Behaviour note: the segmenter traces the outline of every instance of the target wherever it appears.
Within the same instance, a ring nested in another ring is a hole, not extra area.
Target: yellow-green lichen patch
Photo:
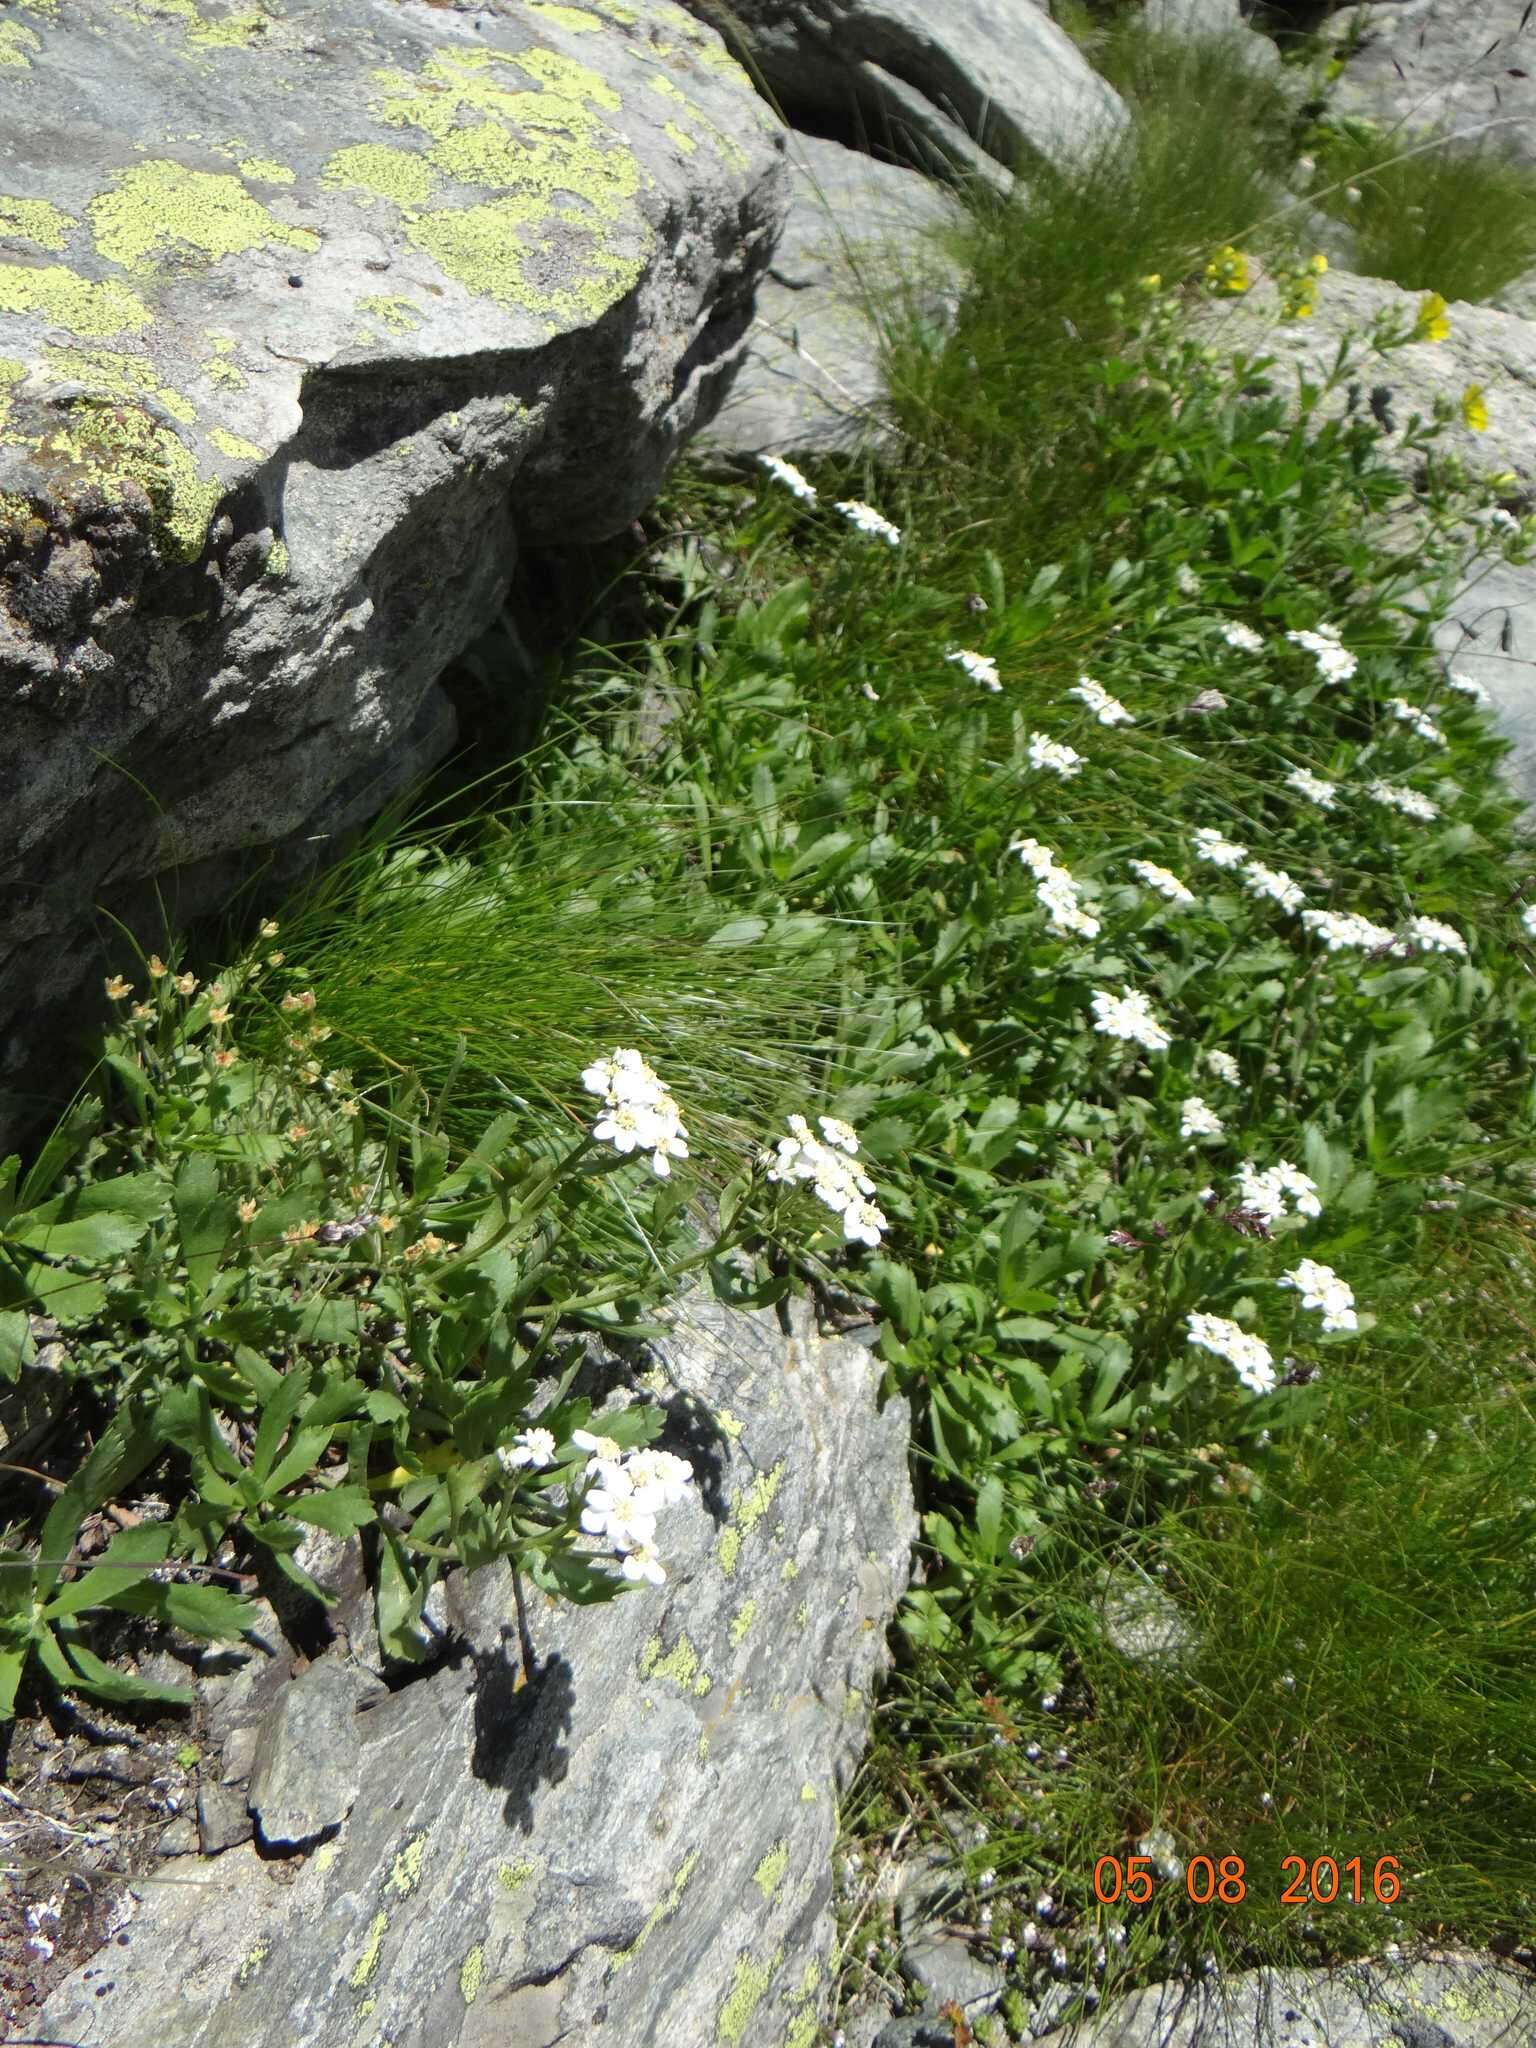
[[[697,1697],[705,1697],[712,1688],[712,1680],[707,1672],[701,1671],[694,1682],[693,1691]]]
[[[737,1957],[732,1988],[722,2004],[717,2020],[717,2039],[729,2048],[740,2042],[756,2008],[765,1994],[782,1955],[782,1946],[768,1963],[757,1963],[746,1953]]]
[[[482,1984],[484,1969],[484,1951],[482,1945],[477,1944],[467,1954],[461,1967],[459,1977],[460,1992],[467,2007],[474,2003]]]
[[[237,1981],[242,1984],[248,1982],[271,1953],[272,1943],[269,1937],[262,1937],[256,1941],[246,1953],[237,1971]]]
[[[238,162],[238,169],[242,177],[253,182],[288,185],[296,182],[296,173],[290,168],[275,160],[256,156],[247,156]]]
[[[663,1659],[661,1637],[657,1635],[649,1639],[643,1648],[638,1663],[641,1679],[668,1678],[685,1688],[693,1684],[700,1667],[697,1651],[684,1632],[671,1652]]]
[[[236,390],[245,388],[247,380],[243,372],[225,356],[215,356],[200,364],[203,373],[210,381],[224,388]]]
[[[19,4],[25,9],[51,19],[57,16],[59,0],[19,0]]]
[[[701,1764],[707,1760],[710,1747],[710,1738],[708,1730],[701,1730],[696,1747],[696,1760]]]
[[[712,145],[721,158],[737,170],[745,169],[748,161],[746,153],[734,139],[722,130],[664,73],[655,73],[646,81],[652,91],[679,104],[696,126],[705,130]],[[665,131],[672,136],[675,124],[669,120]],[[690,143],[698,139],[690,135]]]
[[[644,257],[625,257],[593,241],[585,257],[593,276],[563,287],[541,288],[528,277],[527,249],[518,230],[548,217],[545,205],[521,195],[511,195],[476,206],[421,215],[408,229],[409,239],[450,276],[475,293],[512,305],[570,320],[594,319],[631,289],[644,270]]]
[[[733,1648],[740,1647],[750,1630],[755,1618],[757,1604],[755,1599],[748,1599],[737,1611],[732,1620],[729,1629],[729,1639]]]
[[[48,374],[57,382],[79,382],[102,396],[130,397],[137,393],[150,393],[171,416],[186,425],[196,419],[196,407],[176,389],[159,383],[155,363],[148,357],[112,351],[50,347],[43,353]]]
[[[41,38],[32,30],[19,23],[7,21],[0,23],[0,68],[31,68],[27,50],[39,50],[42,46]]]
[[[800,1575],[801,1567],[795,1559],[786,1559],[780,1573],[781,1582],[791,1583]]]
[[[409,209],[419,206],[430,196],[434,181],[432,168],[421,154],[399,146],[365,142],[336,151],[321,170],[319,182],[324,186],[362,191]]]
[[[801,1601],[795,1617],[797,1627],[803,1631],[808,1621],[809,1610],[807,1601]]]
[[[526,0],[526,12],[555,27],[571,33],[582,33],[600,31],[602,24],[596,15],[583,9],[557,4],[557,0]]]
[[[787,1838],[780,1838],[763,1857],[753,1873],[753,1882],[757,1884],[765,1900],[770,1901],[782,1882],[787,1867],[789,1850]]]
[[[369,1982],[377,1969],[384,1937],[388,1924],[386,1912],[380,1911],[375,1916],[369,1927],[362,1952],[350,1975],[349,1982],[351,1988],[360,1990]]]
[[[425,1831],[412,1835],[394,1859],[389,1877],[386,1881],[386,1889],[392,1889],[402,1898],[408,1896],[419,1884],[426,1843]]]
[[[233,459],[250,460],[265,460],[265,451],[248,440],[220,426],[216,426],[209,430],[208,440],[220,451]]]
[[[615,1953],[609,1970],[609,1974],[634,1960],[640,1953],[658,1926],[677,1910],[701,1854],[700,1850],[696,1849],[690,1853],[674,1876],[667,1898],[655,1907],[634,1942],[626,1949]]]
[[[195,561],[205,542],[209,520],[222,492],[222,485],[201,479],[193,453],[176,435],[132,402],[86,395],[70,404],[68,425],[57,427],[34,446],[34,456],[44,467],[63,468],[68,482],[99,485],[110,498],[120,501],[124,484],[137,483],[149,497],[158,541],[174,561]]]
[[[61,266],[34,267],[0,262],[0,312],[39,315],[51,324],[80,335],[102,337],[150,326],[154,316],[135,292],[113,278],[94,283]]]
[[[798,1995],[802,2000],[812,1997],[817,1989],[821,1979],[821,1964],[813,1957],[806,1965],[802,1978]]]
[[[785,2048],[812,2048],[820,2028],[815,2008],[811,2006],[806,2008],[794,2017],[786,2034]]]
[[[735,1441],[741,1437],[743,1426],[731,1411],[722,1409],[716,1412],[715,1420],[728,1437]]]
[[[276,539],[270,549],[263,567],[263,574],[280,580],[287,575],[289,566],[289,553],[285,542],[281,539]]]
[[[799,1797],[802,1803],[815,1803],[819,1797],[815,1788],[811,1783],[807,1782],[802,1785]]]
[[[10,403],[7,393],[7,387],[21,381],[27,374],[27,366],[17,359],[0,357],[0,436],[2,436],[8,418]],[[0,499],[0,524],[4,523],[6,507],[10,500]]]
[[[515,1863],[499,1863],[497,1869],[497,1881],[504,1893],[513,1894],[536,1874],[536,1864],[527,1860],[520,1860]]]
[[[750,1534],[773,1502],[783,1477],[785,1461],[781,1460],[768,1473],[757,1475],[748,1489],[745,1497],[737,1506],[735,1519],[745,1535]]]
[[[718,1554],[722,1570],[728,1576],[733,1575],[738,1561],[742,1539],[740,1530],[733,1525],[728,1525],[721,1533],[718,1545]]]
[[[0,235],[22,240],[55,253],[65,249],[70,234],[80,223],[45,200],[0,196]]]
[[[684,155],[693,155],[698,146],[694,138],[675,121],[669,119],[664,126],[664,133]]]
[[[362,2026],[369,2020],[377,2005],[377,1997],[370,1996],[358,2002],[354,2008],[352,2017],[354,2026]]]
[[[143,22],[179,21],[185,29],[187,43],[196,48],[250,47],[275,27],[275,17],[257,6],[216,18],[203,17],[193,0],[119,0],[118,11]]]
[[[272,241],[312,252],[321,245],[315,232],[282,222],[249,193],[236,175],[194,171],[166,159],[156,159],[116,172],[116,189],[95,198],[87,208],[100,255],[128,270],[148,275],[156,268],[152,258],[172,256],[210,262]]]
[[[396,333],[412,333],[421,325],[424,317],[418,308],[405,298],[376,295],[357,300],[357,308]]]

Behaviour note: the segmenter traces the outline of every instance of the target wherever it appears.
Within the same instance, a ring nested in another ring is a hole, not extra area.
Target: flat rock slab
[[[1329,35],[1342,41],[1356,25],[1368,31],[1364,46],[1348,59],[1330,94],[1336,108],[1411,132],[1431,127],[1485,140],[1536,164],[1536,18],[1521,0],[1377,0],[1375,5],[1345,8],[1328,19]]]
[[[796,457],[880,444],[887,436],[880,408],[885,392],[878,365],[879,332],[869,307],[895,286],[916,315],[943,322],[952,316],[960,285],[958,266],[946,260],[931,232],[958,212],[953,196],[913,170],[879,161],[836,142],[794,133],[788,146],[793,178],[791,206],[769,273],[760,286],[747,355],[720,413],[700,438],[699,447],[750,455],[769,453]]]
[[[283,1687],[259,1728],[246,1800],[267,1845],[303,1845],[340,1824],[351,1810],[359,1791],[361,1750],[357,1713],[361,1682],[341,1664],[322,1659]]]
[[[1527,2048],[1536,2035],[1536,1981],[1527,1973],[1482,1956],[1448,1955],[1416,1963],[1380,1960],[1333,1971],[1253,1971],[1231,1977],[1221,1986],[1158,1985],[1131,1996],[1098,2015],[1042,2037],[1049,2047],[1074,2048]]]
[[[26,1082],[57,1066],[57,1024],[80,1022],[80,989],[103,964],[92,937],[97,902],[151,919],[155,879],[176,869],[180,921],[222,905],[259,850],[280,849],[279,883],[440,758],[455,739],[452,712],[435,679],[498,611],[522,534],[547,543],[611,536],[647,505],[677,450],[717,406],[736,364],[787,198],[780,125],[712,31],[668,0],[487,0],[471,7],[414,0],[318,0],[239,11],[175,0],[74,0],[0,10],[0,791],[8,824],[0,868],[0,1114],[0,1142]]]
[[[455,1583],[462,1630],[450,1661],[358,1714],[360,1792],[337,1834],[303,1859],[263,1860],[250,1843],[175,1867],[198,1882],[139,1888],[129,1968],[116,1968],[106,1997],[77,1970],[37,2015],[37,2034],[91,2048],[543,2048],[597,2038],[610,2048],[809,2048],[816,2039],[833,1934],[830,1865],[838,1799],[858,1756],[914,1534],[905,1403],[874,1404],[881,1368],[859,1344],[819,1336],[809,1308],[741,1313],[700,1294],[664,1314],[674,1334],[643,1349],[642,1383],[669,1411],[668,1446],[693,1461],[700,1498],[669,1512],[664,1531],[668,1584],[582,1607],[526,1596],[534,1663],[524,1668],[511,1574],[501,1565]]]

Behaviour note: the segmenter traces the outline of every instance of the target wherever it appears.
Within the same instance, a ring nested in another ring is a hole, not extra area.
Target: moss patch
[[[109,497],[120,502],[125,484],[137,483],[150,499],[157,541],[174,561],[194,561],[204,546],[209,521],[222,493],[222,485],[201,479],[193,453],[174,432],[149,417],[137,404],[88,394],[70,405],[68,423],[53,430],[37,444],[33,454],[42,467],[61,473],[65,485],[99,485]]]
[[[156,259],[167,256],[210,263],[223,257],[274,242],[310,251],[320,248],[320,237],[314,231],[285,224],[255,199],[235,175],[194,171],[166,159],[156,159],[115,172],[115,190],[99,195],[87,208],[97,249],[104,258],[138,274],[153,274]]]

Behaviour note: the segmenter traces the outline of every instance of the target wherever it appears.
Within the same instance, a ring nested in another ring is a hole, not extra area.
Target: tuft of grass
[[[1493,135],[1468,143],[1453,135],[1382,129],[1360,120],[1324,127],[1314,148],[1313,202],[1352,230],[1351,269],[1389,279],[1408,290],[1436,290],[1448,301],[1486,302],[1536,270],[1536,170],[1511,156]]]

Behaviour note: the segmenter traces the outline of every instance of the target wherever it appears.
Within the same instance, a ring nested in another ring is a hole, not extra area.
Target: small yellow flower
[[[348,1191],[354,1204],[360,1204],[367,1193],[365,1184],[355,1183],[350,1185]]]
[[[1412,337],[1414,341],[1441,341],[1447,338],[1451,331],[1444,299],[1436,292],[1427,292],[1421,303]]]
[[[302,1064],[300,1071],[304,1078],[312,1083],[319,1081],[322,1071],[321,1064],[318,1060],[310,1059]]]
[[[375,1220],[375,1227],[380,1231],[386,1233],[393,1231],[397,1227],[398,1219],[393,1214],[385,1213],[377,1216]]]
[[[267,964],[272,967],[276,967],[282,964],[286,956],[282,951],[277,951],[267,955]]]
[[[259,935],[265,938],[276,937],[280,928],[274,920],[262,920],[259,926]]]
[[[1232,293],[1244,293],[1251,284],[1246,254],[1229,244],[1222,247],[1206,267],[1205,276],[1220,289]]]
[[[156,1013],[153,1005],[146,1003],[140,1003],[133,1006],[130,1013],[131,1018],[135,1021],[144,1021],[153,1017]]]
[[[226,1069],[236,1064],[240,1055],[232,1048],[225,1048],[216,1052],[213,1056],[214,1064],[221,1069]]]
[[[422,1257],[435,1254],[443,1250],[446,1242],[433,1233],[429,1232],[419,1240],[404,1249],[403,1256],[413,1263]]]
[[[1485,402],[1483,388],[1476,384],[1470,384],[1463,392],[1461,400],[1461,414],[1466,426],[1477,432],[1485,432],[1489,425],[1489,416]]]
[[[132,992],[132,984],[127,983],[121,976],[115,976],[105,982],[105,991],[110,1000],[117,1001],[123,999]]]
[[[342,1113],[350,1117],[355,1117],[359,1110],[359,1104],[356,1099],[349,1098],[338,1105]]]
[[[174,985],[178,993],[184,996],[190,996],[194,993],[197,986],[197,978],[190,973],[185,973],[176,977]]]
[[[333,1034],[333,1027],[317,1022],[310,1026],[310,1039],[315,1042],[322,1042]]]
[[[149,974],[154,981],[163,977],[169,970],[166,963],[156,954],[151,955],[147,964]]]
[[[307,1221],[283,1231],[284,1241],[290,1244],[296,1244],[313,1238],[318,1233],[319,1225],[317,1221]]]
[[[209,1008],[208,1017],[209,1021],[215,1025],[222,1025],[228,1021],[231,1013],[227,1006],[221,1005],[214,1005]]]
[[[1321,252],[1317,252],[1310,258],[1309,267],[1315,275],[1320,276],[1325,275],[1329,267],[1327,256]]]
[[[287,1135],[290,1142],[298,1143],[310,1134],[309,1127],[300,1123],[293,1123],[288,1129]]]
[[[1145,292],[1154,293],[1160,289],[1162,281],[1160,273],[1149,273],[1138,280],[1139,286]]]
[[[256,1200],[250,1197],[241,1199],[238,1205],[238,1213],[242,1222],[248,1223],[254,1219],[258,1210],[258,1204]]]

